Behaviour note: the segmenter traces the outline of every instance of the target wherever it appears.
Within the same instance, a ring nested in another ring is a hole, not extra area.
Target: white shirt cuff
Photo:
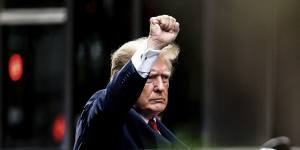
[[[147,49],[147,39],[138,49],[134,54],[131,59],[132,62],[135,68],[142,77],[145,78],[148,76],[151,70],[151,69],[159,55],[160,51],[161,50],[157,50]]]

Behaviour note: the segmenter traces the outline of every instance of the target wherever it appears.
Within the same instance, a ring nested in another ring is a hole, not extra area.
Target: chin
[[[151,106],[151,110],[154,112],[159,113],[163,112],[165,110],[166,106],[164,105],[158,104],[160,105],[157,104],[153,106]]]

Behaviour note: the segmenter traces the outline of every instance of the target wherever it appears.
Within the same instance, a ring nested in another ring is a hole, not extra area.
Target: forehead
[[[169,65],[168,64],[167,60],[163,59],[164,58],[159,57],[156,61],[151,70],[151,73],[157,73],[155,72],[164,73],[169,73],[171,72],[170,68],[171,69]]]

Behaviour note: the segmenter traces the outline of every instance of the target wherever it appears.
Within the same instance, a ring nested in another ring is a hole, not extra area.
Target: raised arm
[[[122,118],[121,116],[127,113],[138,98],[143,89],[149,73],[159,54],[160,50],[175,40],[178,34],[179,30],[179,24],[173,17],[165,15],[154,17],[150,18],[150,30],[148,38],[144,46],[138,49],[130,60],[124,66],[111,81],[108,85],[106,89],[106,93],[103,101],[99,101],[95,107],[96,112],[100,112],[96,109],[102,109],[103,113],[115,116]]]

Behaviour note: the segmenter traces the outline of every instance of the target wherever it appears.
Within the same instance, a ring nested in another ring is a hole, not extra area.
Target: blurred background
[[[181,23],[181,31],[177,40],[182,50],[170,86],[170,101],[167,111],[164,116],[163,121],[176,135],[192,148],[225,148],[234,149],[251,148],[256,149],[272,137],[283,136],[289,137],[294,148],[300,146],[300,13],[300,0],[163,0],[26,0],[0,0],[0,149],[72,149],[74,138],[76,120],[86,102],[94,92],[105,87],[109,80],[110,70],[110,54],[125,42],[139,37],[148,35],[148,21],[151,16],[166,14],[174,16]]]

